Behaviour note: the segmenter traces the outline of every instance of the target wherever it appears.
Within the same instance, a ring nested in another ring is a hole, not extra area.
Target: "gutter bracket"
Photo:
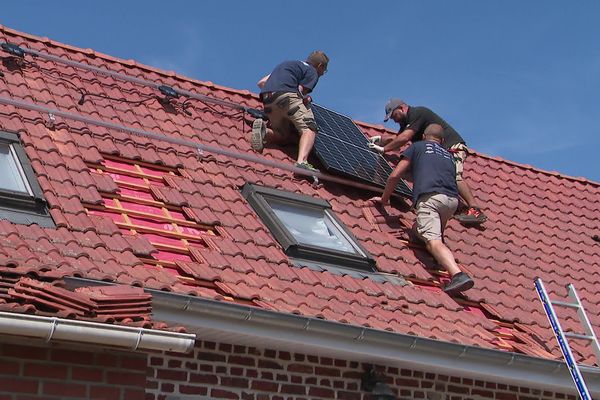
[[[47,337],[46,336],[45,342],[48,343],[50,342],[56,330],[57,324],[58,326],[58,321],[56,317],[53,317],[51,327]]]
[[[415,348],[416,346],[416,344],[418,339],[416,336],[409,347],[410,350],[411,348],[411,350]]]
[[[307,319],[305,324],[304,325],[303,330],[308,331],[309,329],[310,324],[311,320],[309,319]]]
[[[512,354],[511,358],[507,364],[505,365],[509,366],[514,364],[515,358],[514,354]]]
[[[363,341],[364,339],[365,334],[366,330],[365,328],[362,328],[360,334],[354,339],[357,341]]]
[[[141,329],[138,330],[138,335],[134,346],[132,348],[133,351],[136,351],[138,348],[141,342],[143,334],[143,330]]]
[[[187,299],[187,300],[183,307],[182,306],[182,311],[188,311],[189,308],[191,304],[191,299]]]
[[[552,373],[553,374],[557,373],[561,368],[562,370],[562,364],[558,364],[555,368]]]

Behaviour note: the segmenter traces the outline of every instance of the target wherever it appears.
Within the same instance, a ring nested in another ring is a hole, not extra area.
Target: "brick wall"
[[[177,354],[153,355],[149,357],[147,400],[230,399],[253,400],[290,400],[313,399],[368,400],[368,396],[360,390],[360,378],[363,372],[363,365],[358,362],[301,354],[200,341],[192,354],[182,356]],[[402,399],[456,400],[475,399],[520,400],[549,400],[553,399],[575,400],[575,396],[484,381],[388,367],[382,369],[388,377],[388,382]]]
[[[344,400],[367,400],[369,396],[360,391],[360,379],[364,366],[358,362],[310,355],[210,342],[199,342],[193,353],[184,355],[174,353],[145,355],[138,353],[68,346],[1,342],[0,347],[0,400],[66,399],[163,400],[220,399],[263,400],[337,399]],[[576,400],[575,396],[479,380],[380,366],[390,385],[402,399],[454,400],[479,399],[508,400]]]
[[[0,340],[0,400],[47,400],[70,399],[142,400],[145,396],[147,365],[147,356],[143,354],[110,350],[101,350],[90,347],[76,347],[62,344],[56,345],[28,344],[24,342],[7,342]]]

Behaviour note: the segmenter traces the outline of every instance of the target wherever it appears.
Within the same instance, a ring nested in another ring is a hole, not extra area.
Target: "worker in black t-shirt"
[[[317,132],[317,126],[310,105],[311,99],[309,95],[317,84],[320,77],[326,73],[329,59],[323,51],[314,51],[308,57],[306,61],[286,61],[276,66],[272,73],[261,79],[257,84],[261,90],[260,97],[263,103],[265,112],[272,128],[267,128],[265,120],[259,119],[254,121],[250,140],[252,148],[258,152],[262,152],[265,142],[277,144],[290,144],[294,139],[293,134],[300,135],[296,166],[311,171],[317,171],[307,160],[314,143]]]
[[[443,234],[446,224],[455,212],[458,205],[458,191],[455,176],[455,166],[452,155],[442,146],[444,130],[440,124],[430,124],[425,130],[421,141],[415,142],[404,152],[400,161],[388,179],[383,195],[379,197],[373,197],[371,201],[380,203],[384,206],[388,205],[392,194],[399,182],[402,174],[410,169],[413,180],[413,205],[416,211],[416,233],[426,244],[426,248],[441,266],[445,268],[451,276],[451,281],[443,288],[446,293],[455,293],[470,289],[474,283],[468,275],[460,270],[452,253],[443,241]]]
[[[400,129],[397,135],[389,135],[380,139],[378,144],[372,143],[370,147],[382,153],[397,149],[409,141],[414,142],[422,140],[424,131],[430,124],[435,123],[441,125],[444,130],[444,147],[453,155],[456,166],[456,179],[459,193],[469,208],[456,217],[460,222],[475,224],[480,224],[486,221],[487,217],[476,204],[468,184],[463,179],[463,167],[467,154],[467,147],[464,140],[455,129],[435,113],[426,107],[410,106],[398,99],[391,99],[386,105],[385,109],[386,115],[384,121],[391,119],[400,124]]]

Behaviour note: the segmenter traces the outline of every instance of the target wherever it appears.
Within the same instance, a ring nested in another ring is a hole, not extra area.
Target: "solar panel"
[[[393,169],[382,156],[368,148],[368,140],[364,134],[349,117],[340,114],[313,103],[311,108],[315,116],[319,131],[315,142],[314,149],[318,158],[327,171],[336,173],[361,180],[381,187],[385,186],[387,180]],[[405,182],[401,180],[394,192],[411,198],[412,192]]]

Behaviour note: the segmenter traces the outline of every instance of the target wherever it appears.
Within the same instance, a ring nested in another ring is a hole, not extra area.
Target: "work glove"
[[[384,152],[384,147],[373,143],[369,143],[368,145],[369,149],[370,149],[378,153],[383,154]]]
[[[375,135],[377,136],[372,136],[368,138],[368,141],[373,144],[379,143],[381,140],[381,136],[379,135]]]

